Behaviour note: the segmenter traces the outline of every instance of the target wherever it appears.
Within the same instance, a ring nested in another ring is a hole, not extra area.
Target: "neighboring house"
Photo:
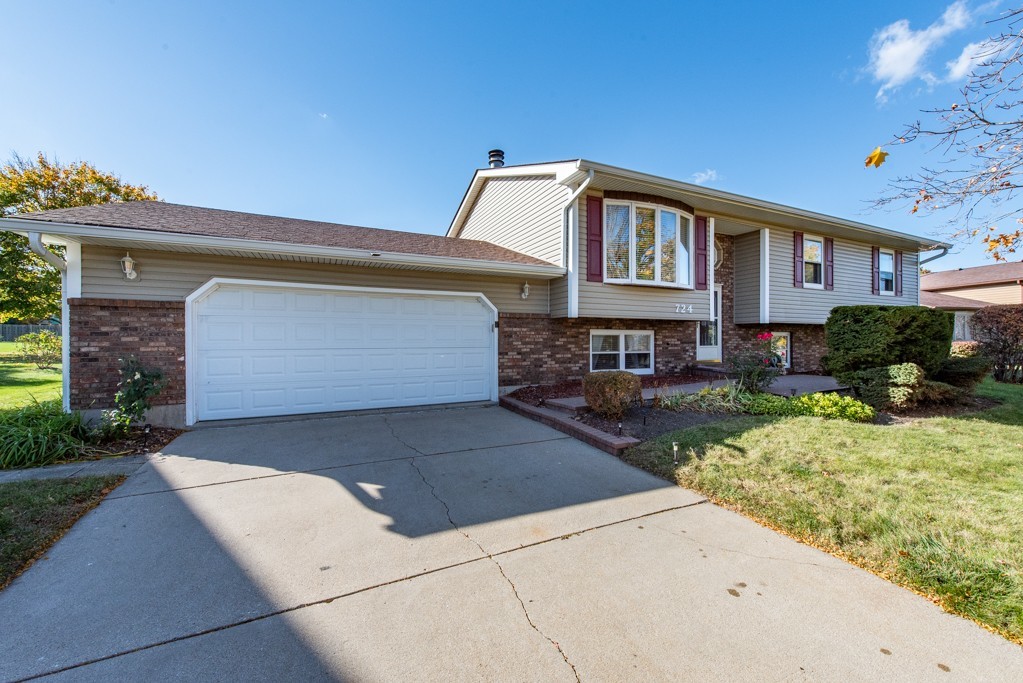
[[[824,351],[823,324],[833,306],[852,304],[918,305],[919,252],[946,246],[902,233],[583,160],[508,167],[496,152],[488,169],[477,170],[445,237],[356,227],[152,202],[136,202],[57,210],[0,219],[0,228],[25,234],[40,251],[42,240],[67,244],[65,283],[65,400],[68,408],[93,410],[111,406],[119,359],[130,353],[163,370],[170,381],[150,419],[170,425],[208,420],[496,399],[500,387],[577,378],[592,370],[623,368],[638,373],[676,373],[700,363],[722,363],[768,329],[784,340],[790,366],[796,371],[817,371]]]
[[[977,310],[990,305],[1023,303],[1023,262],[1014,262],[928,273],[921,277],[921,305],[955,312],[955,324],[954,341],[973,341],[970,320]]]

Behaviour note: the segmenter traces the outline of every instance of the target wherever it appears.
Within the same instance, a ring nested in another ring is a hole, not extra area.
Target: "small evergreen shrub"
[[[19,336],[15,341],[20,355],[28,361],[34,364],[40,369],[52,369],[61,362],[62,350],[61,337],[49,331],[40,331]]]
[[[925,380],[914,392],[913,401],[915,405],[928,405],[957,403],[965,398],[968,392],[961,388],[939,381]]]
[[[900,410],[914,406],[916,390],[924,383],[925,375],[921,367],[912,363],[904,363],[839,374],[835,375],[837,380],[852,387],[860,399],[877,410],[895,409]]]
[[[877,413],[873,407],[850,396],[843,396],[836,393],[813,393],[796,397],[788,400],[792,414],[818,417],[832,419],[840,419],[857,422],[869,422],[875,419]]]
[[[988,306],[976,312],[971,319],[971,326],[974,336],[978,341],[982,352],[992,360],[994,379],[1001,382],[1023,383],[1023,304]]]
[[[923,368],[928,377],[936,373],[950,352],[954,326],[954,315],[946,311],[917,306],[889,306],[867,305],[835,307],[824,325],[828,352],[823,361],[825,368],[834,375],[838,374],[913,362]]]
[[[751,349],[735,355],[730,361],[731,370],[735,375],[735,381],[741,391],[752,393],[762,392],[771,385],[781,372],[781,358],[774,349],[772,333],[766,332],[757,335],[755,344]]]
[[[591,409],[600,416],[609,419],[621,419],[632,405],[642,403],[642,384],[638,376],[626,371],[589,372],[583,379],[584,398]]]
[[[134,355],[121,359],[119,390],[115,395],[116,408],[104,411],[102,417],[102,435],[108,439],[117,438],[127,435],[133,423],[140,422],[151,407],[151,400],[162,391],[166,384],[160,369],[144,367]]]
[[[792,405],[789,400],[783,397],[767,393],[747,394],[743,406],[744,412],[754,415],[775,415],[782,416],[794,414]]]
[[[992,369],[992,362],[984,355],[960,356],[952,355],[948,358],[935,376],[935,380],[972,392],[976,387]]]

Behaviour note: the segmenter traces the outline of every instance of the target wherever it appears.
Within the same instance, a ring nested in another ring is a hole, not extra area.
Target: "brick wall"
[[[696,323],[691,321],[663,320],[623,320],[595,318],[565,319],[536,314],[501,314],[499,330],[499,384],[503,386],[554,382],[581,378],[589,369],[590,330],[596,329],[631,330],[653,330],[655,342],[654,353],[655,372],[662,374],[683,373],[695,360]]]
[[[161,369],[169,384],[153,401],[154,405],[169,405],[185,403],[185,326],[183,302],[167,302],[80,298],[69,300],[70,314],[70,401],[72,409],[111,408],[119,379],[119,359],[133,353],[143,364]]]

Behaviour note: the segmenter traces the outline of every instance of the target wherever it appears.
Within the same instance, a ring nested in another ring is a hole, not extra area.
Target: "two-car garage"
[[[480,293],[319,286],[305,284],[213,279],[186,299],[186,422],[436,404],[497,400],[496,308]]]

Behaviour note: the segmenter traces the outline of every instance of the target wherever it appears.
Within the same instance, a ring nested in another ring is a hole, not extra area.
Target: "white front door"
[[[495,310],[479,296],[412,291],[317,287],[276,283],[265,285],[225,281],[194,300],[190,317],[190,404],[193,421],[299,414],[496,399],[496,365]]]
[[[721,286],[716,286],[715,290],[711,320],[699,322],[697,333],[696,360],[701,361],[722,361],[721,328],[720,322],[721,312],[721,303],[722,291]]]

